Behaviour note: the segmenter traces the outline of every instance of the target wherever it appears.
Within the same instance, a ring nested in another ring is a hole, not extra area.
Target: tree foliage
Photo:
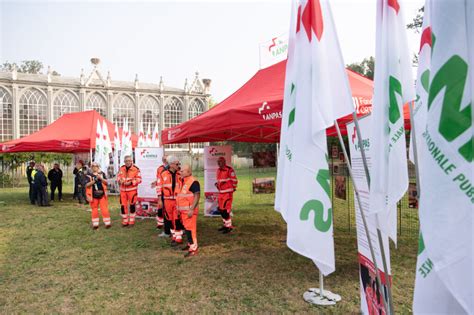
[[[407,24],[407,28],[413,30],[417,33],[418,33],[421,31],[423,20],[424,10],[424,6],[419,9],[417,14],[413,19],[411,23]]]
[[[22,73],[35,74],[41,74],[44,67],[42,62],[37,60],[24,60],[19,64],[18,64],[14,62],[12,63],[7,61],[0,65],[0,70],[5,71],[9,71],[9,72],[13,71],[14,67],[16,66],[18,72]],[[52,75],[54,75],[59,76],[60,74],[56,71],[52,71]]]
[[[347,68],[364,76],[373,80],[374,76],[375,57],[371,56],[370,57],[364,58],[364,60],[360,62],[353,63],[346,66]]]

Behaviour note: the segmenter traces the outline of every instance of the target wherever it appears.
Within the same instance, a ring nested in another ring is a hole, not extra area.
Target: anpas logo
[[[212,156],[225,156],[225,153],[223,152],[218,152],[218,150],[217,149],[213,147],[213,149],[212,147],[209,151],[209,154]]]
[[[263,102],[261,106],[261,107],[258,108],[258,112],[262,117],[264,120],[268,120],[281,119],[282,113],[281,115],[281,111],[275,112],[276,111],[271,112],[271,108],[268,104],[267,102]]]
[[[60,146],[63,148],[74,148],[79,147],[79,141],[61,141]]]
[[[268,51],[275,57],[283,55],[286,55],[288,50],[288,43],[282,40],[275,37],[275,38],[272,39],[272,43],[268,46]]]
[[[149,159],[157,159],[158,157],[158,155],[150,152],[146,149],[142,149],[144,150],[140,151],[140,155],[144,158]]]
[[[181,128],[179,128],[175,129],[169,130],[167,136],[168,140],[171,140],[175,138],[177,134],[179,134],[181,132]]]
[[[356,113],[359,114],[365,115],[371,113],[372,109],[372,101],[362,97],[353,97],[353,102],[356,109]]]
[[[4,144],[3,146],[2,144],[2,151],[7,151],[13,148],[14,146],[15,148],[15,144],[9,145]]]
[[[352,138],[352,143],[353,143],[356,150],[357,151],[361,150],[360,149],[360,145],[358,141],[356,141],[357,137],[356,127],[354,126]],[[370,148],[370,143],[369,139],[362,139],[362,146],[364,150],[364,151],[368,151]]]

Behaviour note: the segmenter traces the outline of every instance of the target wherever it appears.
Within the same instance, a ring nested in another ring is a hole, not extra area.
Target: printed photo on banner
[[[275,191],[275,179],[274,177],[270,177],[268,178],[254,178],[253,182],[252,183],[253,193],[256,194],[267,194],[274,193]]]
[[[346,200],[347,199],[346,188],[346,177],[344,176],[342,176],[338,175],[340,176],[335,176],[335,196],[340,199]]]

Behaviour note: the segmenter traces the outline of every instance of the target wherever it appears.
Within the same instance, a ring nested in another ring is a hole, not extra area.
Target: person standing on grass
[[[107,229],[111,227],[111,221],[109,212],[108,208],[107,187],[107,181],[105,173],[101,171],[98,162],[93,162],[91,166],[91,172],[87,175],[88,181],[86,185],[86,190],[87,200],[89,203],[91,208],[92,228],[96,231],[99,227],[99,206],[102,216],[102,218],[106,228]]]
[[[121,166],[119,173],[117,177],[120,185],[120,200],[121,206],[122,226],[124,227],[128,226],[133,227],[135,222],[137,195],[138,186],[142,181],[140,170],[137,166],[133,165],[132,156],[129,155],[124,157],[125,165]]]
[[[231,232],[234,228],[232,225],[231,213],[232,209],[233,195],[237,188],[238,181],[234,169],[231,167],[226,165],[226,161],[224,157],[219,157],[218,162],[218,167],[216,177],[217,181],[215,184],[218,190],[218,209],[220,212],[223,219],[223,226],[218,230],[225,234]]]
[[[74,182],[75,186],[75,195],[80,205],[81,204],[85,204],[86,202],[85,185],[87,182],[87,169],[84,165],[83,161],[79,160],[76,164],[76,166],[73,172],[75,176]]]
[[[157,168],[156,175],[156,179],[155,181],[151,183],[151,188],[156,188],[157,186],[158,178],[160,178],[162,173],[169,168],[168,164],[167,157],[165,154],[162,159],[163,164]],[[164,219],[163,208],[159,206],[156,217],[157,229],[162,229],[164,225]],[[159,235],[165,236],[167,235],[163,235],[167,233],[163,232]],[[162,205],[164,202],[162,197],[162,199]]]
[[[61,169],[60,168],[58,163],[54,163],[54,167],[48,173],[48,179],[50,180],[51,196],[51,200],[54,201],[54,197],[56,188],[58,189],[58,200],[62,202],[62,181],[63,173]]]
[[[158,178],[157,183],[158,208],[164,208],[164,232],[159,237],[172,236],[171,246],[174,247],[182,243],[183,226],[178,216],[179,214],[176,208],[176,201],[175,197],[176,191],[176,185],[180,178],[180,162],[178,158],[174,156],[169,156],[168,159],[169,166],[168,170],[163,171],[160,177]]]
[[[181,169],[181,178],[177,181],[176,196],[176,207],[184,227],[188,242],[187,246],[183,248],[183,250],[188,250],[184,257],[191,257],[197,255],[198,251],[197,230],[197,221],[199,209],[200,189],[200,183],[192,175],[192,170],[189,164],[185,164]]]
[[[48,199],[47,188],[48,184],[46,179],[44,166],[42,164],[38,164],[36,167],[36,173],[34,177],[35,188],[37,195],[36,199],[37,201],[37,205],[40,206],[50,206]]]
[[[31,160],[33,161],[30,161],[26,171],[28,183],[29,183],[29,196],[30,202],[33,206],[36,202],[36,193],[34,181],[34,176],[36,173],[35,165],[35,161]]]

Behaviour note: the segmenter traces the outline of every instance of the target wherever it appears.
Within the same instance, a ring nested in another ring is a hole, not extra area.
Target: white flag
[[[120,157],[121,145],[119,132],[118,127],[119,126],[115,125],[114,140],[114,153],[113,157],[114,169],[114,174],[118,174],[119,168],[121,164]]]
[[[103,131],[102,129],[100,120],[98,119],[96,123],[96,141],[95,145],[94,162],[96,162],[100,165],[102,165],[103,157],[104,146],[103,141]]]
[[[396,204],[404,195],[408,187],[408,173],[403,110],[404,104],[414,100],[414,87],[410,54],[408,49],[406,33],[406,25],[403,18],[403,10],[397,0],[377,0],[377,7],[376,18],[377,22],[376,41],[376,61],[372,118],[371,145],[378,154],[374,154],[372,160],[370,195],[370,206],[369,213],[378,213],[379,228],[396,242],[397,231],[396,210]]]
[[[156,123],[154,128],[152,142],[152,146],[155,147],[160,147],[160,141],[159,137],[158,124]]]
[[[121,160],[123,164],[125,157],[126,156],[132,156],[133,153],[132,150],[131,133],[129,129],[128,120],[129,119],[125,118],[124,125],[122,133],[122,141]]]
[[[276,196],[277,208],[281,209],[288,226],[287,244],[292,250],[313,260],[324,276],[335,270],[332,206],[330,196],[330,183],[327,154],[326,129],[334,124],[334,120],[350,113],[354,110],[347,74],[345,70],[328,0],[305,0],[299,2],[297,9],[293,8],[292,23],[297,24],[290,27],[290,40],[284,103],[284,116],[287,120],[282,122],[282,131],[283,155],[287,160],[278,171],[283,171],[283,176],[278,177],[287,191],[283,196]],[[277,193],[283,193],[280,187]]]
[[[473,300],[474,285],[473,262],[473,223],[474,183],[473,152],[474,134],[472,105],[474,101],[473,55],[474,5],[472,1],[454,0],[426,1],[425,9],[431,23],[432,43],[428,90],[427,111],[422,140],[418,147],[421,152],[419,164],[421,190],[419,211],[421,232],[414,301],[414,313],[474,313]]]
[[[138,138],[138,147],[142,147],[146,146],[146,140],[143,127],[143,122],[140,123]]]
[[[103,124],[103,129],[102,127],[103,136],[103,150],[102,154],[103,158],[101,166],[102,171],[106,173],[110,164],[110,155],[112,152],[112,146],[108,129],[107,123],[104,119]]]

